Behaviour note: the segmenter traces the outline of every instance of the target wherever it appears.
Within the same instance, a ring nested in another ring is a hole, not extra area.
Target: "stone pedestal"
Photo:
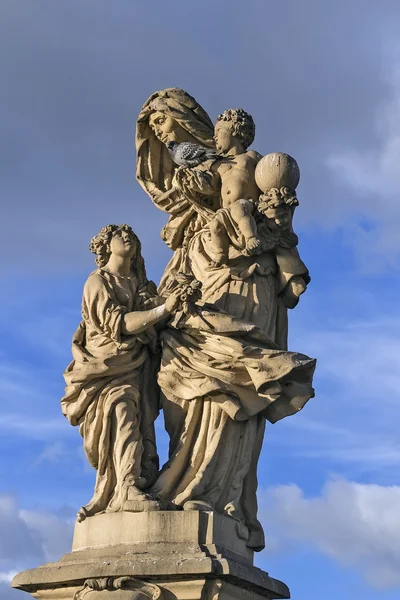
[[[244,600],[281,599],[290,597],[287,586],[253,565],[253,552],[247,548],[234,520],[211,512],[185,511],[161,511],[136,513],[124,512],[98,515],[76,524],[72,551],[56,563],[51,563],[17,574],[12,583],[13,587],[26,591],[39,600],[158,600]]]

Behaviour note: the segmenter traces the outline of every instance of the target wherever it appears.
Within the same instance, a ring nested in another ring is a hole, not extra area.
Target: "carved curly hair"
[[[217,117],[217,121],[223,121],[228,123],[229,127],[235,136],[237,136],[241,141],[246,150],[253,142],[255,137],[255,124],[251,115],[239,107],[238,109],[227,109]]]
[[[106,265],[110,257],[110,244],[112,236],[118,231],[125,231],[131,234],[134,241],[135,252],[132,258],[131,269],[136,275],[139,287],[147,284],[148,282],[146,274],[145,265],[141,252],[141,244],[139,239],[134,232],[131,227],[125,224],[119,225],[110,224],[102,228],[98,234],[92,238],[89,247],[90,251],[96,254],[96,263],[100,268]]]
[[[269,209],[274,209],[279,207],[285,205],[294,209],[299,203],[295,191],[285,186],[278,188],[271,188],[261,195],[257,207],[258,211],[262,213]]]

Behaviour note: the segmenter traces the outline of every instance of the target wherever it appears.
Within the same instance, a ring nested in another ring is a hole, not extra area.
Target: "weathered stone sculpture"
[[[256,470],[266,419],[274,422],[299,410],[313,394],[311,382],[315,361],[303,355],[287,351],[287,309],[294,306],[309,280],[309,275],[296,250],[297,238],[291,228],[293,209],[297,202],[294,191],[282,186],[284,197],[280,205],[281,191],[265,189],[262,195],[254,177],[261,155],[246,148],[254,139],[254,121],[244,110],[228,110],[218,117],[215,131],[195,101],[182,90],[171,89],[152,96],[145,105],[139,118],[137,134],[138,162],[138,179],[157,205],[171,213],[170,223],[164,231],[164,239],[176,251],[159,286],[162,294],[178,270],[189,272],[202,283],[201,310],[183,323],[170,325],[161,332],[163,347],[159,381],[163,394],[163,407],[167,430],[171,436],[170,459],[152,489],[160,497],[186,509],[212,510],[228,515],[236,521],[238,535],[246,540],[249,547],[259,550],[264,547],[263,532],[257,519]],[[165,145],[172,141],[181,142],[188,141],[189,136],[200,144],[216,145],[219,156],[191,168],[177,168],[166,153]]]
[[[139,241],[130,227],[110,225],[102,229],[89,246],[97,256],[98,269],[91,274],[84,288],[82,322],[73,340],[74,360],[65,372],[67,387],[61,406],[70,423],[80,427],[88,460],[98,471],[94,496],[78,513],[72,552],[57,563],[19,574],[12,584],[42,599],[79,600],[133,600],[164,597],[168,599],[289,598],[288,587],[252,566],[254,552],[264,548],[264,533],[257,517],[257,464],[263,441],[266,420],[273,423],[300,410],[313,395],[312,380],[316,360],[287,349],[287,310],[295,307],[311,278],[297,251],[298,239],[292,227],[299,173],[297,164],[288,154],[276,153],[263,157],[249,148],[255,137],[253,118],[242,109],[228,109],[218,117],[215,129],[206,112],[183,90],[172,88],[153,94],[144,105],[137,122],[137,179],[158,207],[171,215],[161,235],[174,253],[157,290],[147,279]],[[159,472],[153,424],[161,406],[170,440],[169,460]]]
[[[78,512],[78,521],[103,511],[120,511],[136,502],[139,506],[149,498],[142,490],[157,478],[158,464],[154,432],[154,421],[158,414],[159,401],[156,377],[159,358],[155,348],[156,336],[154,325],[167,316],[177,305],[177,295],[172,295],[161,305],[154,283],[147,280],[140,242],[129,226],[107,225],[91,241],[90,248],[97,256],[98,269],[90,275],[85,285],[82,306],[82,321],[73,339],[74,360],[65,371],[66,393],[61,402],[64,414],[73,425],[79,425],[84,441],[85,451],[90,464],[97,469],[95,493],[91,501]]]

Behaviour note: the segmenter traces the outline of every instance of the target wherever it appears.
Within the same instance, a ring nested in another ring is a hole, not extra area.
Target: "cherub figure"
[[[298,206],[299,203],[295,193],[291,191],[288,187],[279,188],[272,188],[266,191],[264,194],[260,195],[258,205],[258,211],[265,215],[269,221],[271,227],[281,229],[288,229],[291,224],[291,220],[294,208]]]
[[[176,172],[174,182],[187,196],[191,194],[199,204],[207,205],[207,196],[215,195],[216,189],[220,188],[220,206],[215,208],[226,209],[231,217],[236,234],[237,242],[246,256],[261,253],[261,241],[258,235],[256,223],[253,215],[255,204],[260,192],[255,182],[254,174],[257,163],[261,157],[256,151],[246,149],[254,141],[255,125],[252,117],[242,109],[229,109],[218,116],[214,136],[217,153],[211,159],[213,163],[209,164],[210,152],[194,144],[183,143],[178,145],[170,142],[170,155],[182,167]],[[228,259],[229,246],[224,219],[215,218],[209,213],[209,228],[211,239],[212,262],[215,267],[226,263]],[[196,167],[190,166],[185,168],[180,160],[179,145],[185,152],[185,158],[188,165],[197,163]],[[195,160],[191,161],[187,154],[192,149]],[[203,155],[206,171],[202,170],[201,159]]]
[[[283,301],[287,308],[294,308],[297,304],[300,296],[306,289],[309,279],[308,273],[304,268],[304,264],[301,260],[296,248],[299,239],[292,229],[292,219],[294,210],[299,203],[295,193],[287,187],[269,189],[260,196],[257,207],[258,219],[258,228],[261,237],[263,250],[269,250],[274,248],[277,261],[280,267],[280,271],[289,275],[284,291]]]
[[[261,242],[257,232],[257,227],[253,214],[259,191],[255,181],[254,174],[256,166],[261,157],[257,152],[247,149],[255,139],[255,126],[253,117],[242,109],[228,109],[218,116],[214,135],[217,151],[224,157],[210,169],[217,172],[221,180],[221,208],[229,209],[231,216],[243,238],[243,253],[249,255],[260,253],[261,249]],[[221,238],[221,223],[217,220],[210,222],[210,229],[217,252],[214,252],[214,260],[218,265],[226,262],[228,249]]]

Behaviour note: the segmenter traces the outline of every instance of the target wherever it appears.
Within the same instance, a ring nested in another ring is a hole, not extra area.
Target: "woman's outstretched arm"
[[[168,298],[164,304],[152,309],[144,311],[135,311],[128,313],[123,316],[121,327],[122,333],[125,335],[129,335],[138,334],[144,331],[172,313],[177,308],[179,300],[178,294],[173,293]]]

